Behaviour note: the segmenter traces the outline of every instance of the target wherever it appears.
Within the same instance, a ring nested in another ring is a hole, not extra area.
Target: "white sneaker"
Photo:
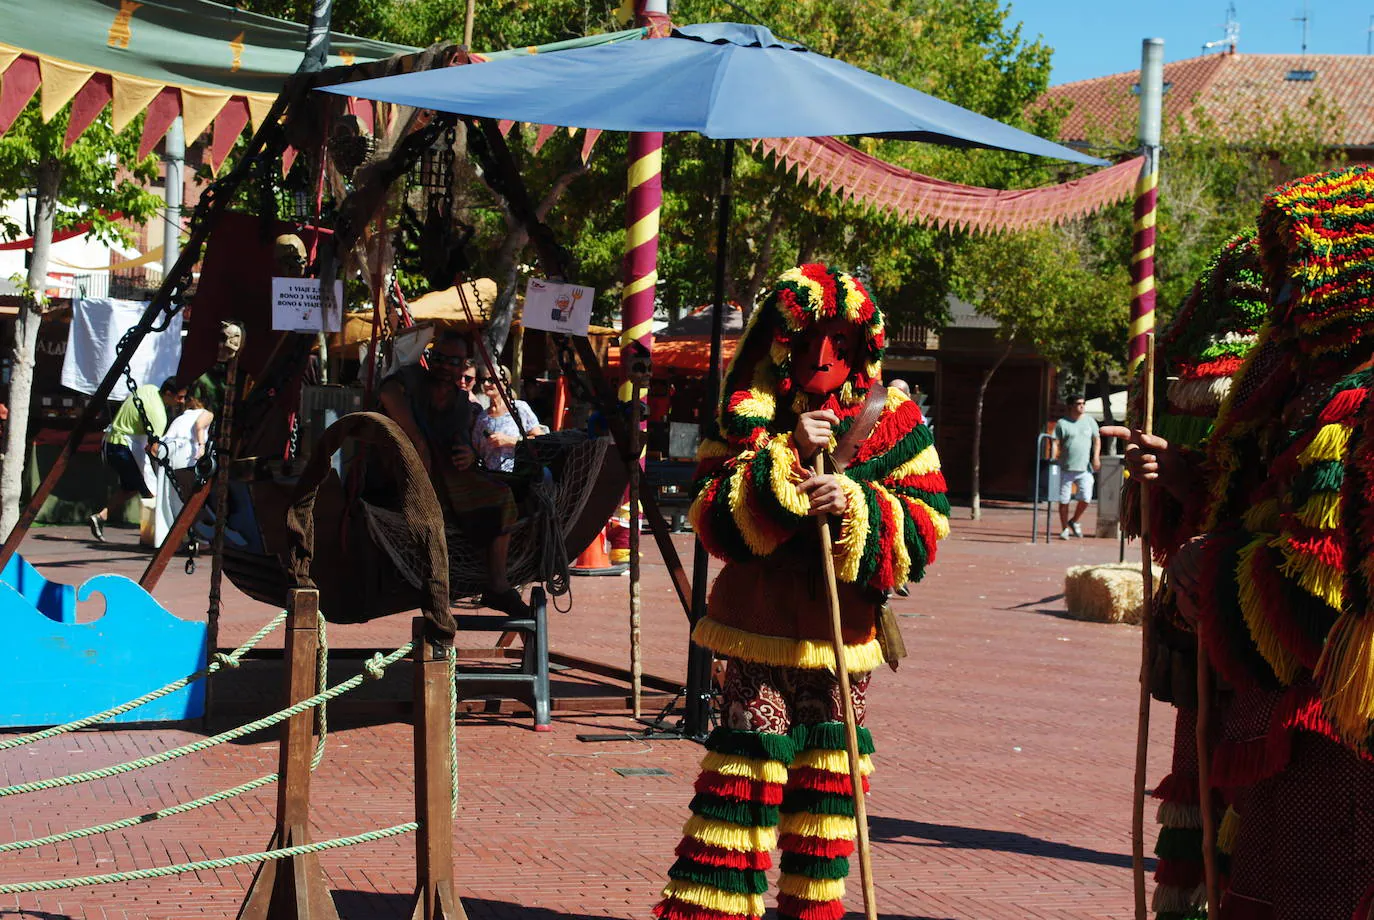
[[[1072,537],[1072,532],[1069,527],[1065,527],[1061,532],[1059,536],[1062,540],[1069,541]]]
[[[1083,537],[1083,532],[1079,522],[1073,522],[1070,526],[1074,536],[1081,538]]]

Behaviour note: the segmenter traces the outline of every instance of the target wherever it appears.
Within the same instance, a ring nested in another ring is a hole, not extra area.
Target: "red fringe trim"
[[[781,805],[783,798],[783,785],[741,777],[729,776],[713,771],[704,771],[698,777],[694,786],[695,792],[712,794],[741,801],[766,805]]]
[[[1182,774],[1175,772],[1168,775],[1157,785],[1153,793],[1153,797],[1162,801],[1179,804],[1190,805],[1198,805],[1200,799],[1198,778],[1196,774]]]
[[[1218,786],[1247,786],[1274,775],[1288,765],[1291,754],[1293,732],[1302,731],[1316,734],[1338,744],[1345,744],[1322,712],[1322,702],[1314,686],[1301,682],[1288,689],[1274,707],[1266,736],[1241,742],[1219,745],[1214,753],[1212,781]],[[1365,761],[1374,761],[1374,753],[1358,752]]]
[[[693,838],[684,838],[675,849],[675,855],[701,863],[718,867],[742,870],[767,870],[773,865],[769,851],[741,851],[715,847]]]
[[[913,432],[923,421],[918,408],[914,402],[908,401],[898,405],[894,411],[884,413],[872,432],[855,453],[852,463],[861,463],[888,452],[898,443]]]
[[[710,909],[671,898],[667,898],[653,908],[653,915],[661,920],[740,920],[744,918],[751,920],[760,920],[760,918],[750,915],[737,915]]]
[[[1299,625],[1291,608],[1285,601],[1284,581],[1278,570],[1282,560],[1275,551],[1267,547],[1261,547],[1253,556],[1248,572],[1239,573],[1240,577],[1249,577],[1255,583],[1260,599],[1260,605],[1264,620],[1277,638],[1281,646],[1295,656],[1303,666],[1313,668],[1321,654],[1320,646],[1312,642]]]
[[[887,587],[895,584],[895,576],[893,566],[896,554],[894,549],[896,540],[904,539],[902,526],[895,515],[893,507],[889,502],[879,500],[877,504],[880,512],[879,548],[878,565],[871,579],[873,583]]]
[[[789,787],[798,788],[839,795],[852,795],[852,783],[849,775],[832,773],[812,767],[792,767],[789,772]],[[865,793],[870,791],[870,779],[865,775],[861,780]]]
[[[1201,885],[1205,878],[1205,865],[1200,862],[1160,858],[1154,876],[1158,884],[1180,888],[1191,889]]]
[[[830,859],[850,856],[854,852],[855,844],[853,840],[839,839],[829,839],[793,834],[782,834],[779,841],[779,848],[785,852],[820,857]]]
[[[780,893],[777,898],[778,916],[792,920],[843,920],[846,912],[842,901],[836,900],[821,902],[803,899]]]
[[[915,489],[938,494],[947,492],[947,484],[942,472],[938,470],[927,473],[910,475],[893,481],[894,486]]]
[[[1366,399],[1368,390],[1364,388],[1352,388],[1340,392],[1334,395],[1322,410],[1317,419],[1319,424],[1328,424],[1341,421],[1355,414],[1360,408]]]
[[[1203,378],[1229,376],[1238,371],[1244,362],[1244,358],[1240,356],[1228,356],[1209,361],[1199,362],[1180,362],[1178,377],[1195,378]]]

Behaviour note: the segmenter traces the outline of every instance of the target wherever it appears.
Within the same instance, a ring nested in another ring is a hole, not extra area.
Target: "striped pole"
[[[630,135],[625,252],[623,264],[622,319],[621,353],[633,342],[639,342],[646,350],[651,350],[656,285],[660,211],[662,199],[662,133],[635,133]],[[665,0],[637,0],[636,7],[638,24],[649,27],[649,37],[666,35],[669,27]],[[623,370],[629,366],[622,361]]]
[[[1143,41],[1139,88],[1140,102],[1139,140],[1145,155],[1137,185],[1133,214],[1133,243],[1130,274],[1132,287],[1131,316],[1129,331],[1129,372],[1134,373],[1145,359],[1147,335],[1155,329],[1155,283],[1154,258],[1158,193],[1159,159],[1162,113],[1163,39],[1151,38]]]

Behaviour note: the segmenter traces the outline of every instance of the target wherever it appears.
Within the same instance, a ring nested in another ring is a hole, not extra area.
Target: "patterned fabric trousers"
[[[772,848],[781,849],[777,915],[788,920],[841,920],[845,913],[842,901],[856,834],[852,789],[838,684],[832,673],[730,661],[725,677],[723,723],[708,739],[688,821],[655,916],[665,920],[757,920],[762,917]],[[868,791],[873,747],[869,731],[858,728],[864,791]],[[868,674],[851,676],[851,693],[858,722],[862,726]]]

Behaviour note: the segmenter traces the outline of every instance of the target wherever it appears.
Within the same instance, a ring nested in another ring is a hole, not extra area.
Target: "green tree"
[[[0,201],[11,201],[26,193],[34,193],[34,245],[27,275],[24,305],[20,308],[7,351],[12,365],[9,402],[11,423],[6,431],[5,456],[0,469],[0,532],[8,534],[18,519],[22,474],[28,446],[27,429],[38,327],[46,306],[45,289],[52,232],[89,221],[92,233],[102,240],[131,242],[131,235],[121,218],[136,227],[156,215],[161,201],[142,187],[159,175],[156,157],[136,158],[141,119],[119,136],[113,132],[108,111],[100,116],[70,148],[63,148],[70,108],[44,123],[35,97],[0,141]]]

